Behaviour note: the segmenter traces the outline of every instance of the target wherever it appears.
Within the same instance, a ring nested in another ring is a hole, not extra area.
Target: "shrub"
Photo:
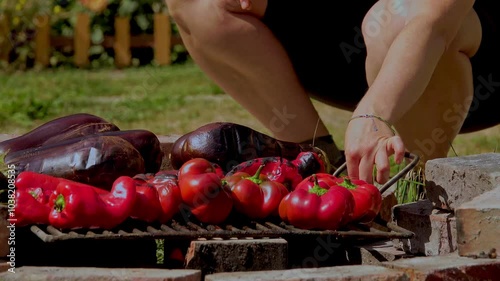
[[[37,24],[44,24],[37,21],[37,15],[50,15],[51,35],[56,36],[73,37],[78,12],[85,12],[91,15],[91,39],[92,45],[90,51],[91,67],[112,66],[114,62],[113,57],[113,50],[105,49],[100,45],[104,39],[104,35],[114,35],[114,20],[116,16],[125,16],[130,18],[131,30],[132,35],[153,33],[153,19],[154,13],[166,12],[166,7],[163,0],[54,0],[1,0],[0,13],[7,17],[10,28],[10,34],[8,39],[13,48],[9,55],[9,68],[19,69],[23,70],[34,66],[34,37]],[[64,48],[51,51],[50,63],[52,67],[73,65],[73,48]],[[153,57],[153,50],[149,49],[132,50],[133,65],[151,64]],[[187,51],[181,46],[174,46],[172,53],[172,63],[182,63],[187,57]],[[174,35],[178,34],[175,24],[171,26]]]

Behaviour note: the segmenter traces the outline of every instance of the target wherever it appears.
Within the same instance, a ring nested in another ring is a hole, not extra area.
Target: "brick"
[[[500,153],[487,153],[485,154],[471,155],[460,157],[453,157],[436,159],[427,161],[425,168],[426,182],[426,192],[427,196],[434,204],[438,208],[454,210],[457,207],[483,193],[491,190],[496,186],[500,184]]]
[[[81,267],[40,267],[26,266],[24,267],[16,268],[15,273],[5,272],[0,274],[0,280],[41,281],[45,280],[56,281],[106,281],[117,280],[126,281],[130,280],[153,281],[201,281],[201,272],[196,270],[179,270],[157,269],[133,268],[103,268]]]
[[[457,227],[458,253],[463,256],[482,256],[489,253],[494,249],[500,249],[500,241],[497,236],[500,235],[500,186],[490,191],[485,193],[477,197],[471,201],[463,204],[456,209]]]
[[[204,274],[219,272],[251,271],[262,270],[278,270],[287,268],[288,262],[287,258],[288,254],[288,245],[285,239],[241,239],[231,240],[220,240],[192,241],[186,257],[186,268],[195,269],[201,269]]]
[[[470,281],[499,280],[500,272],[500,259],[477,259],[461,257],[456,253],[433,257],[422,257],[406,259],[401,259],[396,261],[384,263],[384,265],[391,269],[404,271],[410,280],[416,281],[447,280],[466,280]]]
[[[6,227],[10,224],[7,222],[8,212],[7,207],[4,205],[0,205],[0,258],[5,258],[9,253],[9,249],[8,240],[10,233],[9,229]]]
[[[270,280],[277,281],[337,281],[346,280],[369,281],[385,281],[406,280],[404,273],[380,266],[362,265],[354,265],[350,266],[342,266],[304,269],[296,269],[277,271],[244,272],[230,273],[219,273],[206,276],[204,281],[231,281],[235,280],[242,281],[255,281],[253,280],[266,281]]]
[[[6,260],[0,259],[0,273],[7,271],[11,266],[10,267],[10,263],[9,265]]]
[[[174,168],[171,166],[170,157],[170,153],[173,145],[178,138],[182,136],[179,135],[169,135],[165,136],[158,136],[160,143],[161,148],[164,154],[163,157],[162,164],[160,168],[160,170],[169,170]]]
[[[422,254],[428,256],[433,256],[447,254],[457,250],[457,246],[456,239],[457,235],[456,230],[456,219],[453,213],[433,208],[432,203],[428,200],[422,200],[417,202],[399,205],[393,209],[393,220],[397,225],[415,233],[414,237],[410,239],[394,239],[394,245],[398,248],[403,249],[406,253],[417,255]]]
[[[371,265],[379,265],[383,262],[392,261],[408,257],[409,255],[403,251],[394,247],[392,242],[388,240],[384,241],[381,241],[366,245],[356,246],[348,250],[349,260],[352,264]]]

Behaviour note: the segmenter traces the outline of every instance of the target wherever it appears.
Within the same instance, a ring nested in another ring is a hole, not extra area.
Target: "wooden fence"
[[[126,67],[130,65],[132,60],[131,52],[131,48],[139,48],[150,47],[154,49],[154,59],[157,64],[162,65],[169,65],[171,62],[171,47],[177,44],[182,44],[180,37],[172,35],[171,26],[171,21],[169,15],[163,13],[154,15],[154,33],[150,34],[130,35],[130,19],[126,17],[117,17],[114,22],[115,32],[114,36],[105,36],[101,45],[105,48],[114,48],[114,59],[116,67]],[[89,51],[91,43],[90,16],[85,13],[77,14],[77,20],[73,37],[51,36],[50,31],[50,16],[46,15],[42,15],[37,18],[37,27],[34,40],[35,44],[35,62],[42,66],[48,66],[50,62],[51,52],[53,48],[57,49],[72,46],[74,51],[74,64],[79,67],[85,67],[90,63],[89,58]],[[8,20],[0,15],[0,60],[7,60],[12,46],[8,38],[10,31]]]

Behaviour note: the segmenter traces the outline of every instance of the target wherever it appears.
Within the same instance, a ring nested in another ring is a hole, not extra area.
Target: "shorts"
[[[372,0],[332,1],[318,0],[300,1],[268,0],[268,5],[263,21],[283,45],[289,56],[300,81],[313,98],[342,109],[353,110],[365,93],[368,87],[366,80],[365,69],[366,50],[361,31],[361,24],[366,13],[378,1]],[[500,103],[500,33],[498,29],[500,21],[500,4],[490,0],[477,0],[474,7],[480,18],[483,29],[483,37],[482,44],[477,54],[471,59],[474,81],[474,99],[461,132],[475,131],[500,124],[500,114],[496,108]]]

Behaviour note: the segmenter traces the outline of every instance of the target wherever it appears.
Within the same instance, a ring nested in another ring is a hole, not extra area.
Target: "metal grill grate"
[[[127,223],[128,226],[113,230],[90,229],[66,231],[61,231],[51,226],[31,225],[30,230],[44,242],[54,242],[67,240],[90,239],[166,239],[195,240],[201,238],[209,239],[218,238],[225,239],[238,238],[273,238],[277,237],[286,238],[315,238],[319,236],[332,236],[340,239],[357,241],[377,239],[410,238],[415,234],[392,223],[388,223],[383,226],[390,230],[384,231],[374,225],[369,228],[362,226],[358,228],[354,226],[347,230],[328,231],[318,230],[307,230],[299,229],[285,223],[261,222],[252,222],[248,224],[235,226],[230,224],[224,225],[210,225],[204,226],[192,222],[182,223],[173,221],[168,224],[154,225],[146,225],[138,223]]]

